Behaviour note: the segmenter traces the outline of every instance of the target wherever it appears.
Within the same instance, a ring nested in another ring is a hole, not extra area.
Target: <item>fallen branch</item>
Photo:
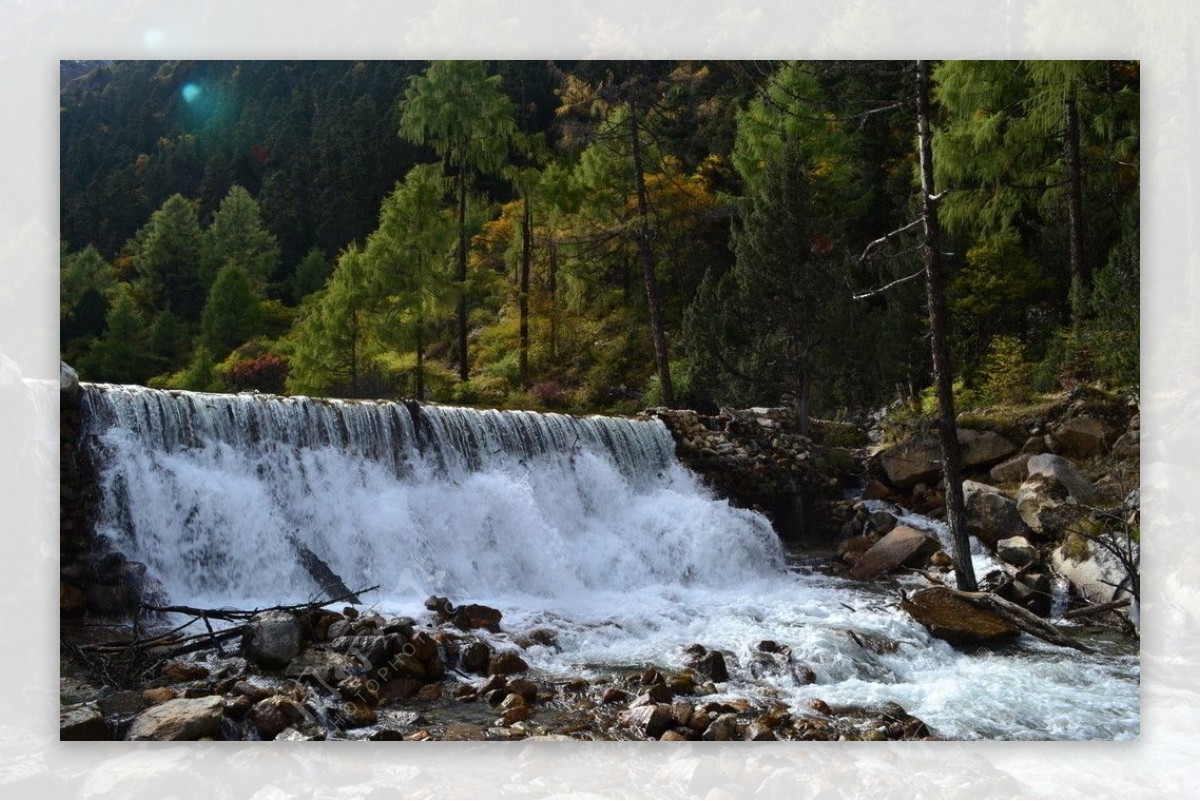
[[[1072,619],[1089,616],[1128,607],[1132,601],[1128,597],[1123,599],[1115,601],[1093,605],[1066,612],[1063,616],[1064,619]]]
[[[355,591],[351,591],[336,597],[304,603],[257,608],[250,610],[241,610],[227,607],[206,609],[183,605],[159,606],[143,604],[141,608],[150,611],[164,613],[168,612],[186,614],[201,618],[210,618],[229,621],[247,620],[260,613],[272,611],[280,611],[295,612],[312,611],[331,604],[357,599],[361,595],[379,589],[378,584]]]

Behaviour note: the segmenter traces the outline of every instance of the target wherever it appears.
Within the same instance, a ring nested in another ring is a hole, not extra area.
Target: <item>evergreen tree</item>
[[[229,262],[218,274],[213,284],[203,311],[201,328],[204,343],[215,358],[221,359],[236,347],[260,332],[261,324],[260,298],[245,270],[234,262]]]
[[[106,331],[104,337],[95,343],[91,360],[100,380],[116,383],[143,383],[149,376],[152,365],[147,355],[145,318],[139,308],[129,285],[121,282],[114,291],[112,304],[106,319]]]
[[[145,292],[155,309],[172,311],[188,322],[198,321],[205,297],[201,276],[204,247],[203,234],[192,205],[182,195],[174,194],[156,211],[136,239],[134,260]]]
[[[454,192],[457,205],[458,238],[455,279],[458,283],[457,326],[457,354],[460,381],[466,381],[469,376],[468,343],[467,273],[468,249],[467,211],[468,194],[477,174],[498,172],[506,159],[511,138],[516,130],[512,103],[502,91],[498,74],[489,76],[482,61],[436,61],[423,74],[412,79],[403,99],[399,131],[402,137],[419,144],[428,143],[454,172]]]
[[[207,249],[203,279],[205,288],[211,287],[219,270],[229,264],[239,265],[261,293],[279,268],[280,250],[276,239],[263,225],[258,203],[240,186],[234,185],[222,201],[207,232]]]
[[[292,280],[292,296],[298,302],[308,295],[321,289],[325,284],[331,272],[331,266],[324,254],[319,248],[314,247],[308,251],[296,267]]]

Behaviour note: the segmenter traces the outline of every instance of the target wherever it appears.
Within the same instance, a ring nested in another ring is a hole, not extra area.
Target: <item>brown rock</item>
[[[492,651],[487,644],[480,641],[476,641],[468,644],[460,650],[460,664],[464,671],[477,674],[487,674]]]
[[[920,567],[925,565],[929,557],[940,548],[937,540],[923,532],[908,526],[898,526],[861,555],[851,572],[852,576],[859,579],[867,579],[874,578],[902,566]]]
[[[196,740],[206,737],[214,737],[219,734],[224,716],[224,700],[219,696],[208,696],[197,699],[173,699],[152,707],[142,713],[135,719],[127,738],[131,740],[154,740],[163,741]]]
[[[527,679],[519,678],[508,680],[505,689],[510,693],[516,694],[529,703],[536,701],[538,694],[538,689],[535,683]]]
[[[416,632],[409,640],[408,645],[402,650],[421,661],[428,660],[437,654],[437,644],[431,635],[425,632]]]
[[[61,708],[60,713],[60,741],[92,741],[109,739],[106,726],[101,711],[95,703],[85,703]]]
[[[508,675],[523,672],[528,669],[528,664],[518,654],[511,652],[505,652],[494,655],[488,663],[488,675],[501,674]]]
[[[468,604],[458,608],[453,614],[452,621],[458,628],[465,630],[483,628],[493,632],[498,632],[502,614],[499,610],[479,604]]]
[[[1115,434],[1112,428],[1099,419],[1086,415],[1082,415],[1064,421],[1057,426],[1053,432],[1065,455],[1077,458],[1087,458],[1102,453],[1113,439]]]
[[[956,645],[976,645],[1014,640],[1021,632],[1005,619],[991,612],[978,607],[942,588],[932,588],[918,593],[908,599],[901,601],[900,607],[928,629],[932,635]]]
[[[265,739],[272,739],[279,733],[290,726],[294,726],[304,721],[309,715],[297,701],[284,695],[274,695],[255,704],[248,714],[248,719],[261,733]]]
[[[995,549],[999,540],[1020,536],[1027,534],[1027,528],[1018,510],[1016,502],[992,486],[978,482],[968,480],[963,482],[964,505],[966,510],[968,534],[975,537],[990,548]]]
[[[658,737],[670,727],[674,720],[670,707],[659,705],[646,705],[632,708],[622,713],[619,718],[621,724],[629,727],[645,737]]]
[[[1027,464],[1033,453],[1023,452],[991,468],[989,475],[995,482],[1007,484],[1018,483],[1026,477],[1028,473]]]
[[[716,682],[725,682],[730,679],[724,657],[720,651],[707,651],[703,656],[692,661],[692,667],[699,673]]]
[[[160,687],[143,690],[143,695],[150,705],[158,705],[174,699],[178,697],[177,691],[167,687]]]
[[[208,678],[209,670],[204,666],[176,659],[166,662],[161,671],[162,676],[172,683],[178,683]]]
[[[601,703],[610,704],[621,703],[628,699],[628,693],[616,687],[609,687],[603,694],[601,698]]]

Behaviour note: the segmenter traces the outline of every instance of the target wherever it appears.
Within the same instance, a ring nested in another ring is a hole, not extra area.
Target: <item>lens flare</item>
[[[188,83],[182,87],[181,93],[184,101],[190,104],[194,102],[201,92],[201,88],[197,85],[193,83]]]

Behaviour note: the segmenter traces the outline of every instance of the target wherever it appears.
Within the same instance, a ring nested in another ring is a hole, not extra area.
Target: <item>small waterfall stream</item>
[[[636,664],[683,667],[685,646],[697,642],[731,654],[731,695],[779,698],[802,710],[812,698],[848,705],[897,701],[943,736],[958,738],[1130,739],[1139,733],[1137,655],[1113,644],[1087,659],[1035,641],[993,654],[964,654],[937,640],[895,607],[895,598],[879,587],[787,570],[779,541],[765,518],[717,499],[675,459],[673,439],[661,422],[371,402],[194,393],[86,383],[83,387],[83,445],[95,455],[102,498],[96,530],[131,558],[144,562],[175,603],[248,606],[300,601],[320,595],[291,538],[316,554],[352,588],[380,585],[364,602],[396,614],[419,614],[429,593],[502,608],[505,630],[552,626],[561,649],[533,646],[525,655],[539,670],[566,676]],[[769,639],[784,644],[817,675],[816,684],[797,684],[791,673],[751,670],[756,642]],[[866,650],[850,632],[899,643],[890,654]]]

